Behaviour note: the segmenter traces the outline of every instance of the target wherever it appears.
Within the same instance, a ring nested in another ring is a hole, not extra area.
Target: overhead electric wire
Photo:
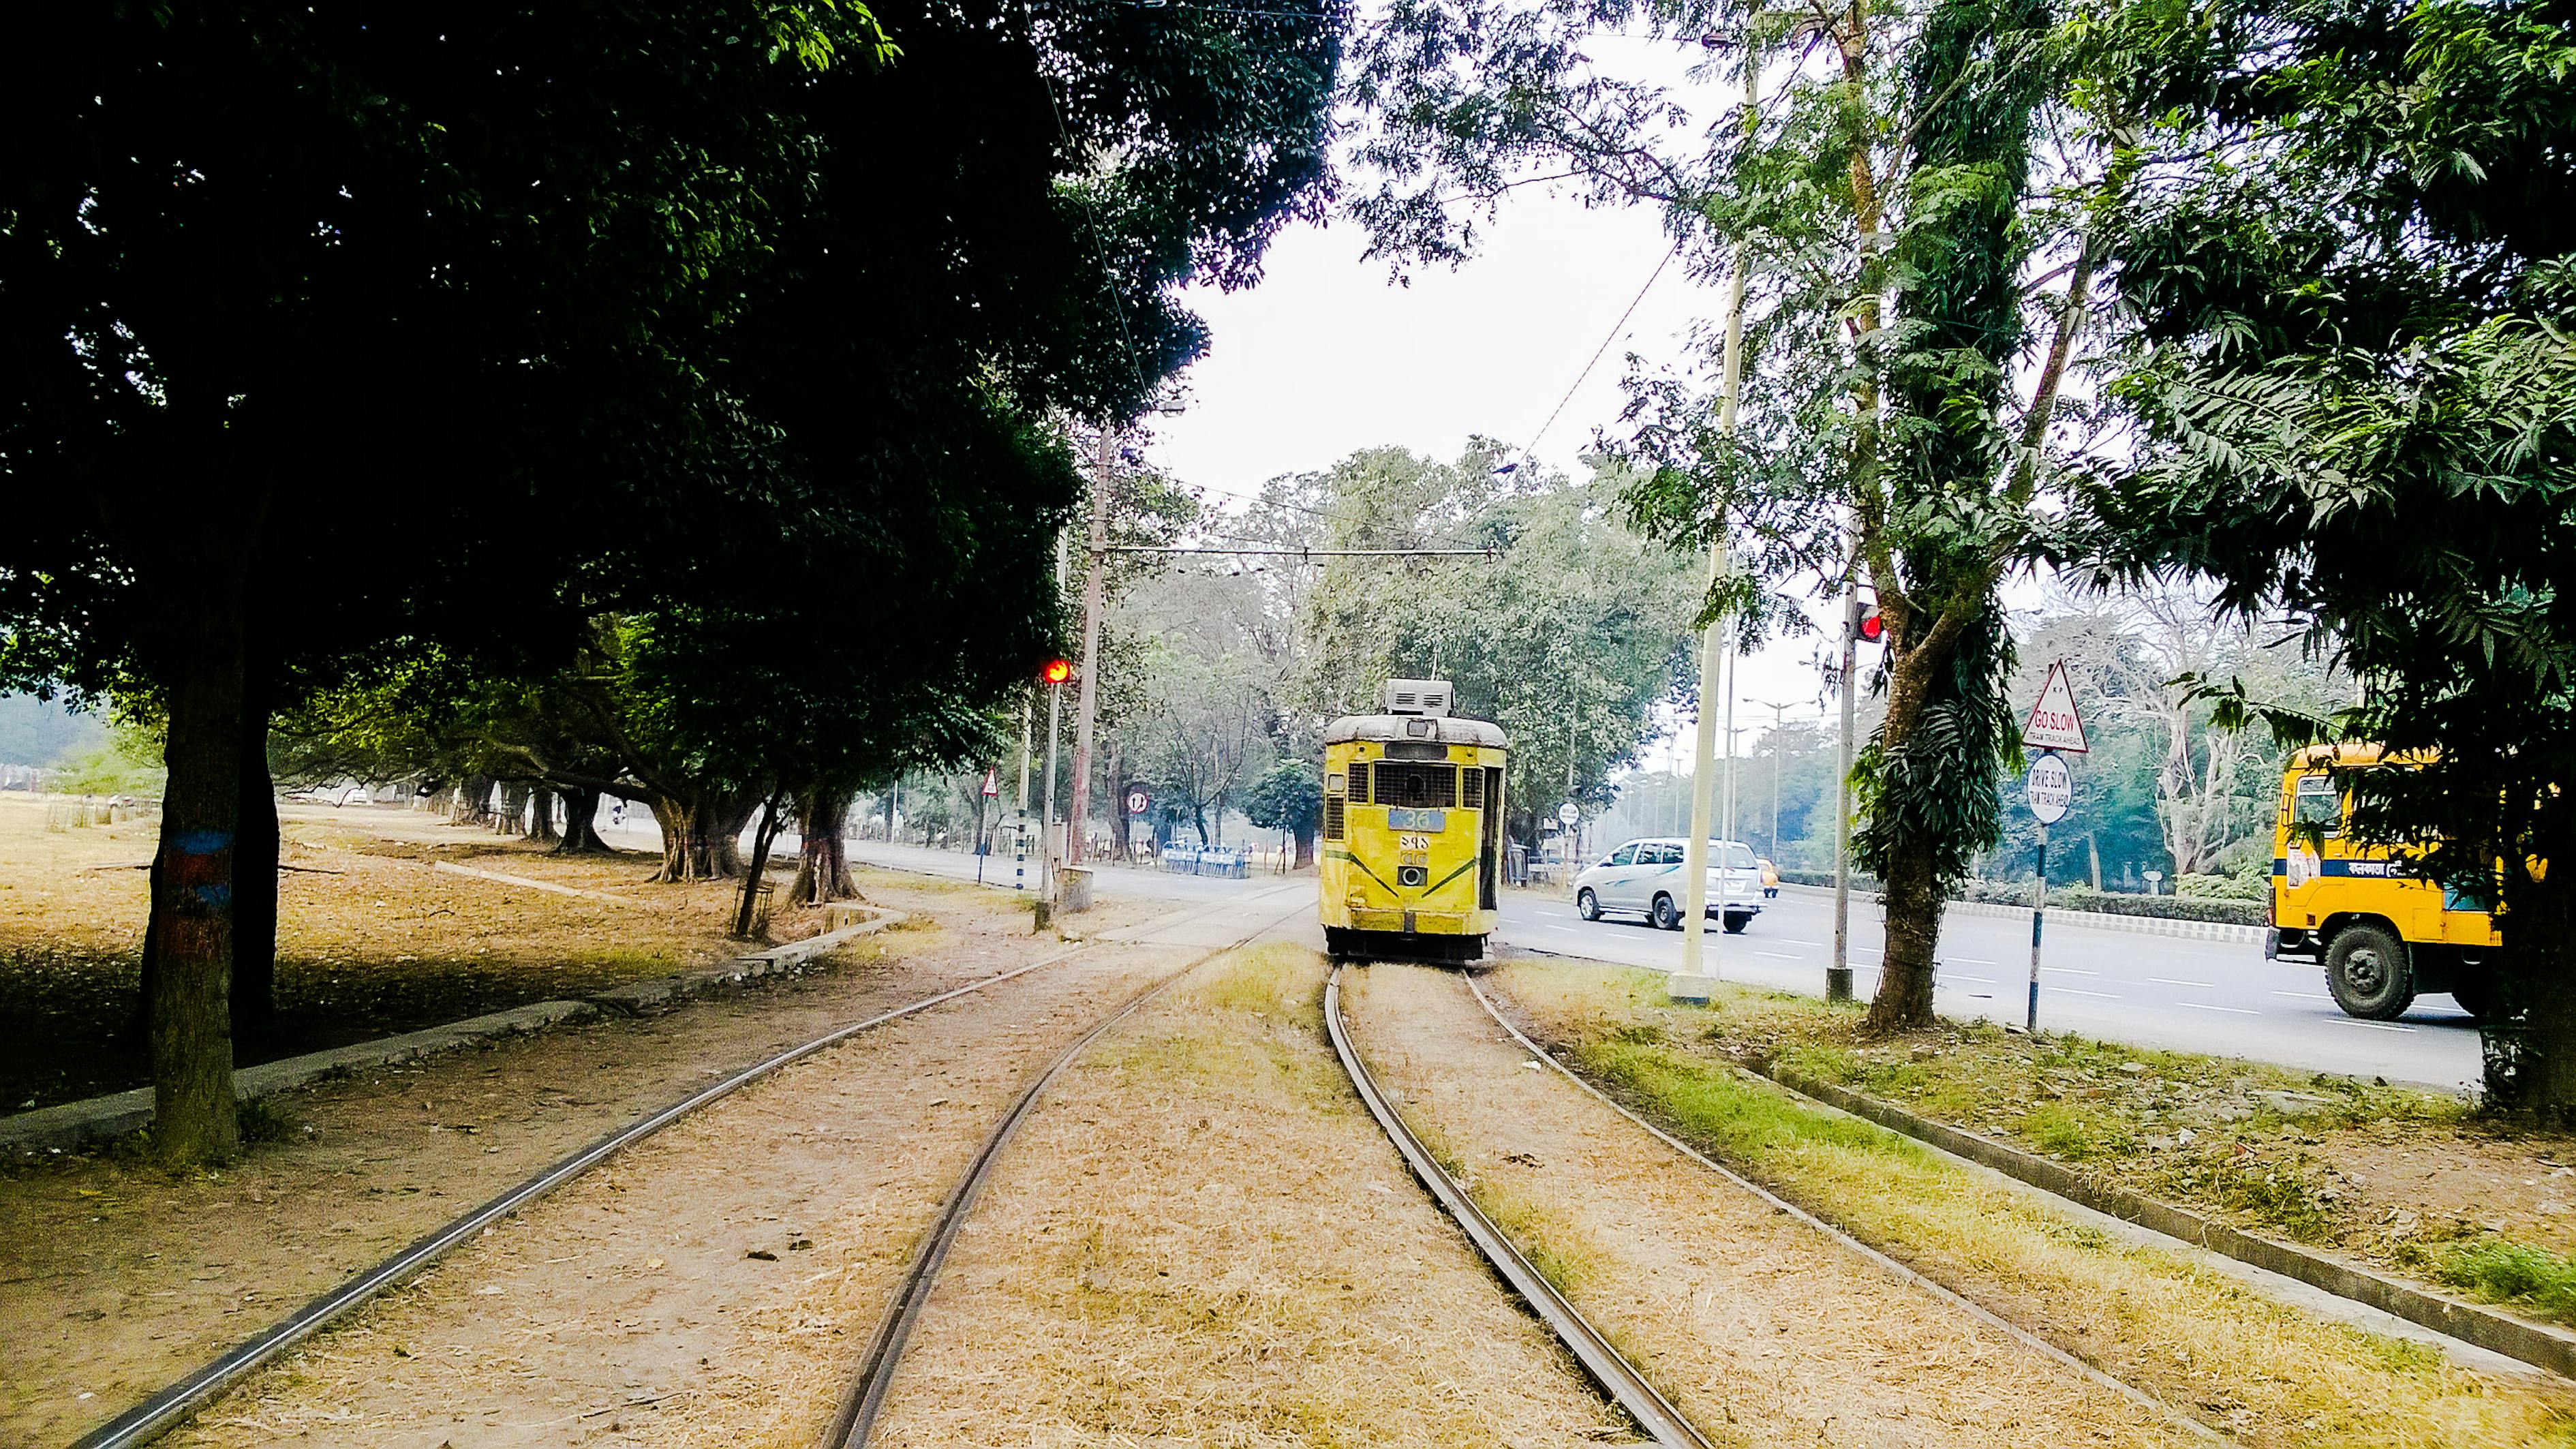
[[[1684,242],[1675,240],[1604,337],[1541,426],[1525,444],[1519,461],[1512,466],[1516,469],[1528,465],[1537,444],[1546,434],[1620,332],[1674,257],[1680,254]]]

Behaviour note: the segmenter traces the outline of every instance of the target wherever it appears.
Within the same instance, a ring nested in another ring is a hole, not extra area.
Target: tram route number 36
[[[1426,835],[1413,833],[1404,833],[1398,835],[1399,866],[1428,866],[1429,841]]]

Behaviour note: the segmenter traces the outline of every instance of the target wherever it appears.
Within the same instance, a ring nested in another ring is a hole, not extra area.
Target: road
[[[2332,1004],[2317,967],[2263,960],[2258,945],[2173,938],[2076,925],[2053,917],[2046,931],[2039,1019],[2042,1027],[2133,1045],[2241,1057],[2296,1068],[2455,1088],[2475,1087],[2481,1071],[2477,1032],[2446,995],[2425,996],[2398,1022],[2370,1023],[2348,1018]],[[1708,930],[1709,959],[1727,981],[1820,995],[1832,940],[1831,897],[1789,888],[1739,937]],[[2023,1016],[2029,954],[2028,919],[1954,914],[1945,919],[1935,1004],[1945,1016],[2019,1022]],[[1669,971],[1679,965],[1681,936],[1617,918],[1585,924],[1565,901],[1541,891],[1508,891],[1503,899],[1501,939],[1513,947]],[[1267,879],[1224,881],[1108,867],[1094,877],[1101,893],[1195,900],[1263,889]],[[851,859],[973,880],[975,859],[954,852],[852,841]],[[1852,911],[1854,990],[1864,998],[1874,989],[1882,929],[1876,904],[1856,899]],[[987,880],[1007,879],[1008,860],[988,862]]]

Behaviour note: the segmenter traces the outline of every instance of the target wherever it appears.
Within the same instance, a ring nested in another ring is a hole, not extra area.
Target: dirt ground
[[[1884,1273],[1804,1224],[1697,1167],[1531,1059],[1495,1027],[1457,974],[1381,964],[1345,976],[1345,1002],[1362,1050],[1411,1123],[1517,1238],[1537,1242],[1560,1285],[1699,1424],[1749,1445],[1950,1446],[2183,1445],[2199,1437]]]
[[[286,1130],[225,1172],[173,1176],[108,1157],[54,1157],[0,1173],[0,1320],[14,1327],[0,1338],[0,1443],[63,1443],[291,1308],[585,1142],[711,1080],[842,1023],[1031,960],[1058,943],[1028,934],[1026,915],[991,893],[890,878],[869,882],[870,897],[924,921],[871,937],[812,972],[697,1001],[660,1015],[592,1022],[320,1084],[270,1100]],[[1112,904],[1085,921],[1102,928],[1150,908]],[[996,992],[1014,992],[1060,969],[1053,966]]]
[[[277,1030],[237,1045],[237,1061],[246,1065],[612,986],[740,953],[728,936],[736,883],[647,884],[659,858],[638,853],[574,857],[407,809],[287,807],[282,831]],[[148,902],[146,870],[159,833],[156,818],[75,829],[51,829],[45,799],[0,793],[0,1113],[141,1086],[149,1077],[143,1045],[129,1029]],[[614,896],[625,902],[561,895],[433,869],[442,861]],[[781,911],[772,922],[775,940],[799,939],[820,928],[820,911]]]
[[[1219,962],[1102,1039],[1060,1080],[1021,1132],[953,1254],[896,1380],[875,1440],[884,1446],[1578,1445],[1631,1439],[1533,1318],[1514,1305],[1456,1230],[1414,1183],[1342,1077],[1320,1030],[1321,960],[1305,948],[1279,943]]]
[[[1660,980],[1552,963],[1514,963],[1488,978],[1505,1008],[1582,1070],[1687,1140],[1990,1310],[2253,1445],[2320,1446],[2576,1444],[2576,1390],[2518,1367],[2490,1372],[2454,1364],[2431,1346],[2378,1335],[2313,1315],[2184,1254],[2088,1224],[2028,1192],[1945,1159],[1907,1138],[1821,1108],[1743,1070],[1730,1051],[1732,999],[1715,1010],[1669,1005]]]

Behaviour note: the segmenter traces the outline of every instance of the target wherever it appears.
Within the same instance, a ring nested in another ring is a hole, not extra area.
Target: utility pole
[[[1054,812],[1061,716],[1061,681],[1049,683],[1049,724],[1042,793],[1040,898],[1052,909],[1055,899],[1057,869],[1059,865],[1054,835]],[[1060,530],[1056,540],[1056,579],[1060,591],[1068,569],[1065,536]]]
[[[1708,849],[1714,802],[1709,766],[1717,720],[1715,704],[1731,638],[1731,619],[1723,613],[1703,631],[1698,716],[1695,733],[1691,825],[1685,841],[1683,951],[1680,970],[1667,979],[1671,1001],[1704,1004],[1711,1000],[1721,961],[1705,956]],[[1731,437],[1735,430],[1743,379],[1743,316],[1749,249],[1740,237],[1732,251],[1723,307],[1723,341],[1719,431]],[[1721,503],[1711,555],[1710,576],[1712,587],[1725,586],[1731,577],[1724,510]],[[1749,129],[1755,120],[1759,62],[1750,44],[1744,50],[1744,121]]]
[[[1773,755],[1769,828],[1767,834],[1769,855],[1776,865],[1780,855],[1778,837],[1778,813],[1782,764],[1781,743],[1782,718],[1786,705],[1776,702],[1748,698],[1747,702],[1759,707],[1767,706],[1774,710],[1774,727],[1769,738]]]
[[[1825,983],[1828,1001],[1847,1002],[1852,999],[1852,972],[1849,963],[1849,876],[1852,817],[1851,773],[1854,759],[1855,698],[1854,681],[1860,608],[1857,590],[1858,557],[1855,549],[1852,578],[1847,579],[1839,682],[1840,724],[1837,753],[1837,819],[1834,855],[1834,945]]]
[[[1082,833],[1088,817],[1090,777],[1094,751],[1097,687],[1095,678],[1100,637],[1111,479],[1113,431],[1105,422],[1096,431],[1088,540],[1089,553],[1083,611],[1083,639],[1077,687],[1077,722],[1068,818],[1067,863],[1080,863],[1083,851]]]

